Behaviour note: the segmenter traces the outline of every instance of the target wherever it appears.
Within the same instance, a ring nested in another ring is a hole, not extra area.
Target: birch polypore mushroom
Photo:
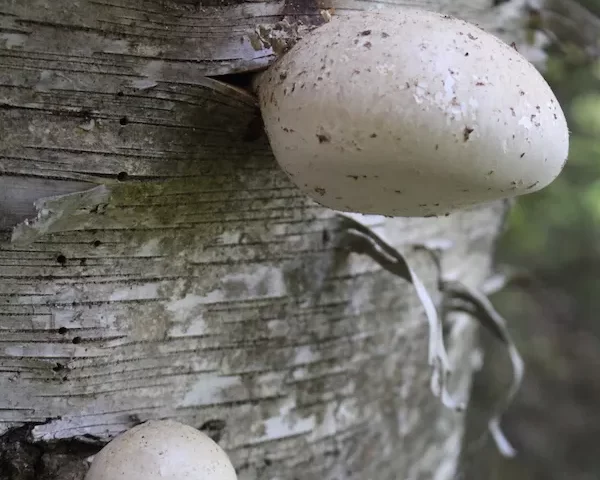
[[[105,446],[95,457],[84,480],[236,480],[236,473],[228,457],[221,447],[206,435],[194,428],[174,421],[149,421],[124,433]]]
[[[426,216],[443,214],[466,206],[537,191],[552,182],[562,170],[568,154],[568,131],[565,117],[551,89],[537,70],[512,47],[475,26],[459,19],[409,8],[393,8],[380,13],[356,12],[343,17],[338,16],[309,34],[257,79],[256,85],[266,129],[275,158],[296,185],[322,205],[338,210],[397,216]]]

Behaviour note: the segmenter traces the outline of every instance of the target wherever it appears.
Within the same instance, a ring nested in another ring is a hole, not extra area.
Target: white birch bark
[[[451,479],[459,453],[463,416],[445,410],[430,393],[427,354],[427,323],[412,288],[368,259],[334,250],[340,232],[335,213],[306,200],[278,169],[261,129],[253,96],[206,77],[258,69],[275,60],[272,50],[252,47],[257,25],[319,17],[320,8],[353,9],[376,8],[377,2],[337,0],[325,6],[310,2],[220,2],[104,0],[0,0],[0,305],[0,433],[32,423],[31,441],[94,439],[105,441],[142,420],[168,417],[219,432],[220,442],[234,461],[240,479]],[[435,299],[440,272],[427,246],[441,245],[441,272],[477,287],[491,272],[491,253],[506,207],[496,203],[439,219],[380,219],[375,227],[408,257]],[[524,2],[514,2],[491,15],[489,0],[410,1],[394,3],[437,9],[496,26],[516,13]],[[473,326],[462,318],[450,330],[451,357],[457,366],[456,387],[459,397],[468,395]]]

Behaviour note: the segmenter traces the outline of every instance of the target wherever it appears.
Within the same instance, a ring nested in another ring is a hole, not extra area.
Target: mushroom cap
[[[204,480],[236,480],[236,473],[228,457],[221,447],[206,435],[194,428],[171,420],[150,421],[135,427],[112,440],[96,455],[86,476],[85,480]]]
[[[465,21],[432,12],[400,7],[379,12],[355,12],[344,17],[334,16],[331,21],[308,34],[256,80],[261,111],[274,156],[293,182],[318,203],[337,210],[396,216],[426,216],[442,214],[471,205],[533,192],[546,186],[558,176],[567,160],[569,137],[566,121],[557,99],[540,73],[517,51],[494,36]]]

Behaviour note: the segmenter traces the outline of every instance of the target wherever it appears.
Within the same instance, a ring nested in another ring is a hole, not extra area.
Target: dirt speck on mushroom
[[[463,136],[464,142],[466,142],[470,139],[470,135],[474,132],[474,128],[466,127],[465,127],[463,132]]]

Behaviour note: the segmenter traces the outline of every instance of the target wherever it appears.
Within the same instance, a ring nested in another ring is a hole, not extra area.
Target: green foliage
[[[571,107],[571,118],[572,116],[574,126],[580,135],[600,135],[600,93],[590,93],[581,95],[575,98]]]

